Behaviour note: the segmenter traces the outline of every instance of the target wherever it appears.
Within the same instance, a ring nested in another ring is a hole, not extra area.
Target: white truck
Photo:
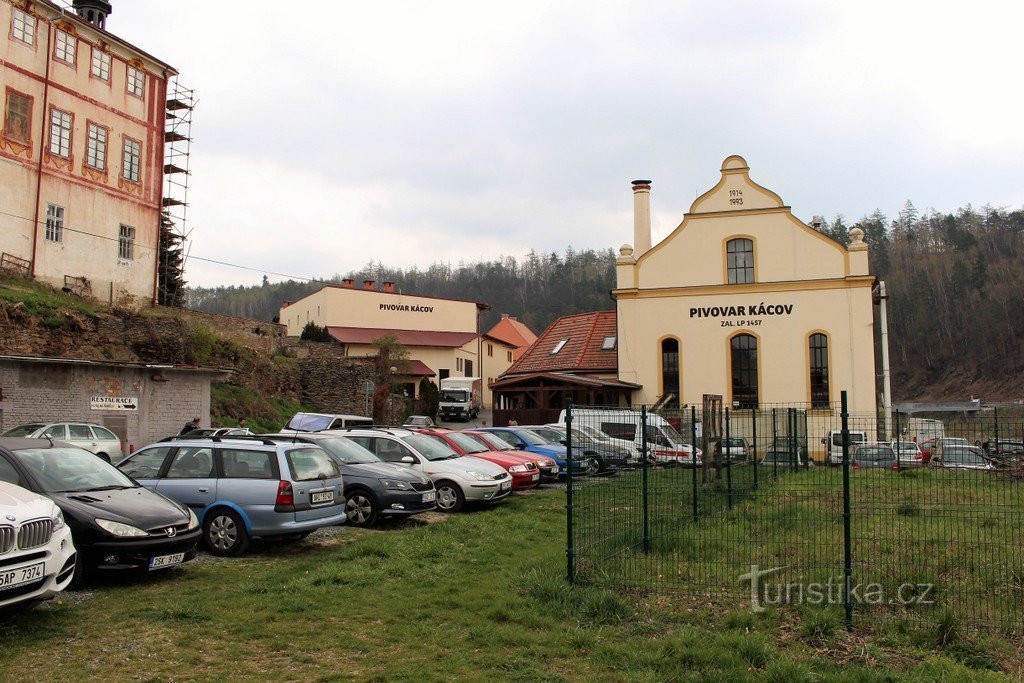
[[[479,389],[480,377],[453,378],[449,377],[440,381],[440,393],[439,412],[443,421],[452,418],[462,418],[468,421],[476,418],[481,408]]]

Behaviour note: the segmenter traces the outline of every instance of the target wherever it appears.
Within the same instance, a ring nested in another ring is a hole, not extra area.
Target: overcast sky
[[[115,0],[107,29],[175,66],[201,99],[195,113],[190,216],[191,254],[298,276],[331,276],[376,260],[402,268],[573,248],[606,248],[632,241],[631,179],[651,179],[654,241],[674,229],[696,196],[716,184],[722,159],[736,153],[747,158],[753,179],[778,193],[800,219],[841,214],[852,222],[878,208],[893,217],[909,198],[921,210],[949,211],[969,203],[1021,208],[1024,203],[1024,126],[1020,125],[1023,4],[1004,2],[789,1],[720,3],[649,0],[645,2],[417,2]],[[189,261],[187,279],[195,285],[256,283],[263,274]]]

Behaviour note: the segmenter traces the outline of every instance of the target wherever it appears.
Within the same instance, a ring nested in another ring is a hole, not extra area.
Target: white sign
[[[127,411],[138,411],[138,399],[135,397],[119,397],[99,396],[91,398],[91,410],[98,410]]]

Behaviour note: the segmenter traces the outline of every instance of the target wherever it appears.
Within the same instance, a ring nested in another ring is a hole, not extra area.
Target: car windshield
[[[544,440],[547,443],[560,443],[565,440],[564,434],[556,430],[548,428],[530,428],[530,432]]]
[[[670,424],[662,424],[659,428],[662,433],[675,445],[685,445],[683,438]]]
[[[334,418],[330,415],[307,414],[301,413],[294,416],[289,422],[285,428],[289,430],[306,431],[319,431],[326,430],[331,424]]]
[[[138,487],[135,482],[113,466],[88,451],[71,447],[18,449],[14,452],[47,493],[79,492]]]
[[[942,459],[944,463],[950,463],[970,465],[983,465],[988,462],[974,448],[958,446],[944,448]]]
[[[3,437],[26,437],[30,434],[45,426],[44,424],[28,424],[13,428],[2,434]]]
[[[850,444],[863,443],[867,441],[866,434],[851,431],[849,434],[849,440]],[[837,447],[841,447],[843,442],[843,437],[842,432],[834,432],[832,440],[832,444]]]
[[[508,442],[493,434],[487,433],[475,433],[471,436],[478,439],[481,439],[489,445],[492,450],[504,451],[509,450],[515,450],[513,446]]]
[[[489,449],[471,436],[454,432],[448,433],[448,438],[454,442],[463,450],[468,454],[485,452]]]
[[[918,446],[916,442],[897,442],[892,445],[899,450],[918,451]]]
[[[316,439],[315,443],[326,451],[338,461],[344,464],[363,464],[381,462],[379,458],[368,450],[348,439],[341,437]]]
[[[577,429],[585,434],[594,441],[603,442],[610,442],[610,437],[594,427],[587,425],[578,425],[573,429]]]
[[[944,447],[951,446],[968,446],[970,442],[965,438],[945,437],[938,440],[938,443]]]
[[[855,455],[856,459],[869,461],[890,460],[894,459],[894,453],[891,448],[885,447],[861,447],[856,450]]]
[[[454,402],[456,403],[469,401],[469,391],[462,389],[446,389],[441,391],[440,396],[440,402]]]
[[[529,430],[521,429],[513,433],[529,445],[538,446],[544,446],[553,443],[557,443],[557,441],[549,441]],[[510,433],[510,438],[515,438],[511,435]]]
[[[439,441],[425,435],[419,434],[414,434],[400,438],[401,440],[411,446],[428,460],[433,461],[442,460],[457,457],[459,454],[449,446]]]
[[[728,439],[724,439],[723,443],[726,448],[744,448],[745,444],[743,440],[738,438],[732,438]]]
[[[795,453],[791,454],[785,451],[768,451],[764,457],[764,461],[769,462],[781,462],[779,463],[799,462],[799,459]]]

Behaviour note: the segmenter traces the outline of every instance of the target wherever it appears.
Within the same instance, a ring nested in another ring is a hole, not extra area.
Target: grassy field
[[[515,496],[497,508],[470,511],[429,524],[411,521],[366,531],[344,529],[291,545],[264,545],[241,559],[197,563],[160,575],[111,580],[25,615],[0,621],[0,668],[4,680],[82,679],[135,680],[460,680],[492,677],[501,680],[762,680],[767,681],[998,680],[1021,675],[1020,652],[1012,641],[966,636],[951,622],[915,632],[849,636],[840,630],[838,613],[771,609],[760,615],[741,608],[673,604],[662,597],[626,597],[595,587],[568,588],[564,581],[564,492],[553,490]]]

